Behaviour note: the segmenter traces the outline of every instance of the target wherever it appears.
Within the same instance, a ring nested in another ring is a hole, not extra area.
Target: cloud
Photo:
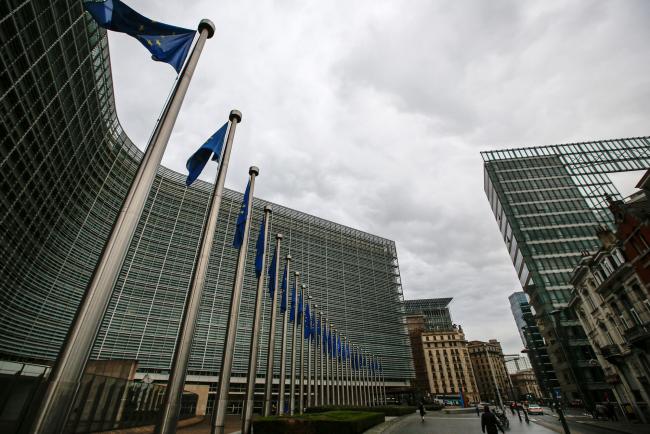
[[[193,28],[203,16],[214,20],[217,30],[201,57],[163,161],[167,166],[184,173],[185,159],[226,120],[231,108],[241,109],[244,120],[238,129],[226,186],[242,191],[249,164],[259,164],[261,171],[256,190],[262,198],[396,240],[406,298],[453,296],[452,317],[463,326],[469,339],[501,339],[507,352],[519,352],[521,346],[506,296],[520,288],[483,192],[481,150],[597,139],[646,135],[650,101],[648,2],[521,2],[517,1],[431,2],[396,1],[324,2],[273,1],[221,2],[157,2],[146,0],[132,6],[158,20]],[[118,112],[126,132],[143,148],[175,77],[171,67],[150,61],[137,41],[112,32],[109,38]],[[210,181],[214,176],[214,166],[201,177]]]

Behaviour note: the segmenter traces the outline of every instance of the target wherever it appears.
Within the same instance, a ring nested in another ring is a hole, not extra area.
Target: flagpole
[[[285,393],[286,360],[286,347],[289,309],[285,309],[283,319],[283,325],[281,335],[281,352],[279,392],[279,398],[278,415],[284,415]],[[285,271],[288,277],[287,277],[290,281],[290,263],[292,259],[291,255],[289,253],[286,257],[286,262]],[[290,286],[290,282],[287,282],[287,288],[284,289],[286,297]]]
[[[364,359],[365,365],[364,376],[365,386],[367,398],[368,406],[372,406],[372,401],[370,383],[370,372],[369,368],[370,368],[368,361],[368,353],[366,352]]]
[[[350,384],[351,392],[351,402],[353,406],[357,406],[355,388],[356,388],[356,384],[354,372],[354,346],[351,342],[349,345],[351,350],[350,355],[350,376],[351,380]]]
[[[388,401],[386,399],[386,377],[384,374],[384,359],[382,356],[381,361],[381,386],[383,390],[384,394],[384,405],[388,405]]]
[[[307,364],[308,367],[307,372],[307,393],[306,408],[312,407],[312,399],[311,395],[312,391],[312,373],[313,375],[312,366],[312,337],[315,332],[312,328],[311,315],[310,320],[309,326],[310,332],[308,338],[307,359],[308,357]],[[307,288],[307,294],[308,304],[310,307],[310,315],[311,313],[311,297],[309,294],[309,288]]]
[[[369,389],[371,406],[374,406],[376,403],[374,393],[373,369],[373,355],[370,355],[370,362],[368,366],[368,367]]]
[[[336,349],[335,356],[336,378],[335,389],[336,391],[337,405],[342,406],[341,386],[341,382],[340,367],[341,367],[339,342],[340,340],[340,330],[337,330],[336,335],[337,338],[335,347]]]
[[[152,136],[107,241],[77,310],[54,366],[49,376],[44,396],[34,417],[31,429],[33,433],[59,433],[63,430],[73,405],[80,382],[119,274],[144,207],[182,103],[206,40],[214,35],[215,27],[211,20],[204,19],[198,24],[199,37],[193,48],[176,84],[161,119]]]
[[[300,344],[299,383],[298,392],[299,402],[298,409],[299,414],[304,413],[304,406],[305,402],[304,397],[304,336],[305,329],[304,324],[305,321],[304,302],[305,291],[306,285],[302,283],[301,288],[301,297],[298,299],[301,304],[299,311],[302,312],[300,322],[296,325],[300,326],[299,340],[300,338]]]
[[[373,353],[372,357],[371,366],[371,379],[372,389],[373,403],[375,406],[378,405],[378,397],[376,385],[376,377],[375,360],[375,356]]]
[[[361,395],[359,392],[359,351],[356,344],[352,346],[352,354],[353,352],[352,361],[355,366],[353,366],[354,378],[354,405],[361,407]]]
[[[323,344],[324,326],[322,315],[322,311],[319,311],[318,314],[319,324],[320,322],[321,336],[318,337],[319,343],[319,369],[320,377],[318,386],[319,392],[319,405],[322,406],[326,405],[324,390],[324,348]]]
[[[360,349],[360,378],[361,388],[363,400],[363,405],[365,406],[369,406],[369,402],[367,394],[366,382],[365,379],[365,366],[364,361],[365,361],[363,349]]]
[[[257,374],[257,364],[259,344],[259,336],[262,307],[262,302],[264,295],[265,274],[266,268],[266,258],[269,222],[272,211],[271,207],[266,205],[264,209],[264,227],[263,231],[264,237],[262,255],[262,271],[258,277],[257,288],[253,318],[253,328],[251,334],[251,339],[247,380],[246,398],[244,402],[243,412],[244,416],[242,423],[242,434],[249,434],[254,405],[254,396]]]
[[[329,386],[330,376],[330,367],[329,358],[330,354],[329,341],[328,337],[331,330],[326,318],[323,320],[324,322],[325,339],[324,343],[325,349],[324,356],[325,360],[324,362],[325,366],[324,385],[324,399],[325,405],[331,405],[330,396]]]
[[[334,351],[332,351],[332,334],[336,333],[336,328],[333,323],[330,323],[330,327],[329,338],[327,341],[327,350],[329,354],[329,358],[327,360],[327,368],[329,369],[329,373],[327,377],[327,392],[329,395],[329,405],[336,405],[336,395],[334,395],[334,359],[332,356],[334,355]]]
[[[264,416],[270,416],[271,412],[272,391],[274,375],[274,361],[275,339],[275,333],[277,318],[278,283],[280,266],[280,254],[281,242],[283,235],[279,233],[276,234],[275,257],[275,265],[273,286],[274,290],[272,300],[268,342],[267,353],[267,366],[265,380],[264,411]]]
[[[188,293],[186,299],[180,328],[173,356],[172,365],[155,433],[166,434],[175,432],[178,421],[182,396],[195,328],[206,279],[208,265],[218,218],[233,140],[237,124],[241,122],[241,113],[236,110],[232,110],[229,117],[231,124],[226,141],[222,159],[220,163],[210,201],[208,216],[202,230],[202,235],[194,265]]]
[[[295,272],[294,282],[295,294],[292,289],[292,296],[295,297],[293,305],[291,308],[293,312],[293,316],[294,320],[292,326],[291,360],[291,367],[289,399],[289,414],[293,417],[295,410],[295,396],[296,364],[296,337],[298,326],[298,299],[300,288],[299,282],[300,280],[300,272],[296,271]]]
[[[342,371],[343,373],[343,404],[350,405],[350,392],[348,378],[348,358],[346,350],[346,346],[347,338],[343,335],[343,342],[342,346],[343,350],[343,355],[341,358],[343,365]]]
[[[218,390],[213,412],[211,434],[224,434],[225,430],[225,422],[230,384],[238,319],[242,294],[246,259],[248,247],[250,222],[252,213],[255,180],[260,171],[256,166],[251,166],[249,170],[250,180],[249,179],[250,187],[247,208],[246,206],[247,213],[244,228],[243,240],[239,250],[228,318],[221,363],[221,367],[219,373]]]
[[[319,397],[319,358],[319,353],[320,349],[319,344],[320,337],[317,332],[318,332],[319,322],[318,310],[319,306],[314,304],[313,308],[315,317],[316,319],[314,323],[314,378],[313,384],[314,392],[314,397],[313,401],[315,406],[317,407],[321,405]]]

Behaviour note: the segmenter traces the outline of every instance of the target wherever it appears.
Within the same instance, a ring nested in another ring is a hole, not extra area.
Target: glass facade
[[[580,393],[575,386],[579,376],[596,389],[602,386],[602,371],[588,362],[594,358],[579,324],[566,310],[558,311],[567,306],[572,288],[569,282],[571,271],[585,252],[598,250],[599,243],[594,230],[599,226],[613,224],[607,208],[608,198],[621,199],[620,195],[606,173],[649,169],[650,165],[650,139],[646,137],[622,139],[482,152],[484,163],[484,188],[504,241],[522,285],[535,311],[542,334],[549,345],[549,354],[562,388]]]
[[[84,13],[80,1],[4,2],[0,4],[0,174],[0,258],[0,328],[0,357],[8,360],[47,361],[55,358],[142,156],[122,129],[116,115],[106,34]],[[155,180],[95,344],[93,358],[138,359],[141,372],[167,375],[212,184],[200,181],[186,189],[184,176],[161,166]],[[273,208],[272,232],[285,234],[282,255],[293,255],[292,270],[301,271],[315,303],[319,304],[341,331],[363,348],[384,358],[386,380],[402,383],[415,376],[404,318],[403,300],[395,242],[271,203]],[[237,252],[231,245],[242,194],[227,190],[221,208],[187,378],[213,378],[218,373]],[[254,247],[265,201],[255,198],[250,246],[236,343],[233,376],[244,378],[246,373],[255,288]],[[270,301],[265,296],[259,374],[265,357]]]
[[[426,331],[445,330],[451,330],[453,326],[448,305],[453,298],[434,298],[430,299],[405,300],[404,304],[407,315],[424,315],[424,326]]]

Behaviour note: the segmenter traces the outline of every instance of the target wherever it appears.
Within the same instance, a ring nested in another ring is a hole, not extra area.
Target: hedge
[[[281,416],[261,417],[253,419],[253,432],[258,434],[359,434],[376,425],[384,422],[384,414],[376,412],[342,411],[328,411],[321,413],[308,414],[293,416]]]
[[[306,409],[306,413],[321,413],[329,411],[334,411],[341,410],[346,411],[369,412],[377,412],[381,413],[385,416],[400,416],[413,413],[418,409],[413,406],[387,406],[365,407],[343,406],[338,407],[336,406],[320,406],[318,407],[313,407]]]

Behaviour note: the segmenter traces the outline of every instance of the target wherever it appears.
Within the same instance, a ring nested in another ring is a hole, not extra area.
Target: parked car
[[[542,407],[536,404],[530,404],[527,409],[528,414],[541,415],[545,414],[544,413]]]

